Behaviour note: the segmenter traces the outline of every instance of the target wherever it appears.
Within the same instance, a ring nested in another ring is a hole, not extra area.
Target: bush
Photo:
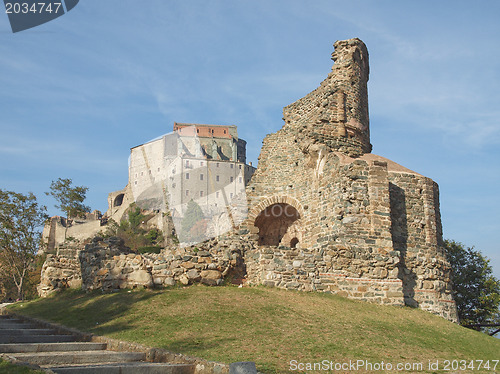
[[[137,250],[137,252],[141,254],[148,253],[152,253],[159,254],[163,248],[164,247],[156,246],[145,246],[143,247],[139,247]]]
[[[110,219],[108,222],[108,226],[105,232],[105,235],[110,236],[116,236],[123,239],[125,245],[133,250],[138,251],[142,248],[161,248],[164,241],[164,236],[162,231],[157,228],[153,228],[148,231],[144,228],[143,221],[147,220],[148,216],[144,214],[141,209],[134,204],[131,204],[128,210],[128,214],[118,223]],[[144,254],[149,252],[140,252]],[[155,254],[159,252],[151,252]]]

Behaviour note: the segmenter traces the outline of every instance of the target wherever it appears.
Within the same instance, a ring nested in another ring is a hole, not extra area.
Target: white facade
[[[207,233],[208,237],[216,236],[231,229],[239,224],[246,216],[246,202],[245,187],[255,170],[252,166],[236,161],[213,160],[205,157],[197,136],[181,136],[175,132],[163,136],[152,141],[131,149],[129,168],[129,185],[133,194],[134,201],[143,209],[161,212],[170,212],[177,230],[186,211],[188,203],[192,200],[200,206],[207,221]]]

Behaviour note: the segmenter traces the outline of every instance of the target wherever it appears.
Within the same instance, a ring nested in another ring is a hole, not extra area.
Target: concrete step
[[[37,325],[7,316],[0,316],[0,352],[20,363],[26,363],[49,369],[58,374],[173,374],[193,374],[195,370],[195,365],[187,364],[177,364],[144,362],[147,354],[140,352],[120,352],[106,350],[107,343],[79,342],[77,336],[57,334],[56,330],[47,328],[37,328]]]
[[[36,343],[18,344],[14,343],[8,344],[0,344],[0,353],[17,353],[40,352],[82,351],[86,351],[105,350],[108,344],[104,343],[84,342],[64,342],[62,343]]]
[[[190,374],[194,373],[194,365],[159,363],[148,363],[142,362],[140,363],[105,364],[99,365],[78,366],[62,367],[52,367],[49,369],[58,374]]]
[[[145,353],[135,352],[96,351],[67,351],[65,352],[49,352],[27,353],[19,353],[9,354],[9,356],[13,357],[20,361],[41,366],[58,366],[82,364],[115,363],[141,361],[145,360]]]
[[[31,328],[25,329],[21,328],[19,329],[15,328],[13,329],[1,329],[0,332],[3,335],[15,336],[18,335],[52,335],[56,333],[56,331],[52,329],[47,329]]]
[[[46,343],[69,342],[73,342],[77,340],[74,336],[70,335],[6,335],[0,334],[0,344],[13,343]]]

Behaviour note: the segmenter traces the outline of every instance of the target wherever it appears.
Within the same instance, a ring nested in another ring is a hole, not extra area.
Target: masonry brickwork
[[[59,245],[55,252],[48,254],[43,266],[41,280],[38,290],[40,296],[45,297],[57,290],[68,288],[81,288],[86,291],[99,289],[105,291],[118,289],[135,288],[168,287],[177,284],[187,285],[197,283],[215,286],[223,284],[224,280],[231,279],[241,280],[245,273],[243,253],[253,248],[251,243],[243,244],[231,235],[207,241],[196,247],[176,247],[166,248],[161,254],[138,254],[125,247],[121,239],[114,237],[103,238],[98,236],[80,243],[68,243]]]
[[[284,127],[264,139],[257,170],[247,190],[250,212],[246,227],[260,245],[253,253],[247,253],[253,260],[246,263],[251,282],[292,289],[328,291],[354,298],[387,304],[416,306],[456,321],[456,307],[451,294],[450,268],[443,251],[438,186],[432,180],[380,156],[371,154],[368,109],[367,83],[369,75],[368,52],[363,42],[358,39],[336,42],[332,58],[335,62],[330,73],[317,89],[296,102],[284,108]]]
[[[87,281],[95,287],[167,286],[179,282],[187,285],[196,281],[218,286],[226,278],[240,279],[249,284],[258,284],[296,290],[330,292],[356,299],[392,305],[407,305],[423,309],[453,321],[457,321],[456,306],[452,296],[449,265],[443,250],[438,186],[434,181],[385,158],[371,153],[367,87],[369,72],[368,50],[359,38],[336,42],[332,58],[335,62],[331,71],[317,89],[284,109],[284,126],[264,139],[257,169],[246,189],[249,213],[247,218],[235,231],[193,247],[165,249],[164,253],[152,257],[98,250],[101,260],[92,262],[81,253],[95,251],[95,243],[78,255],[64,260],[77,270],[77,262],[95,270],[75,276],[85,285]],[[47,263],[41,278],[46,293],[58,288],[57,283],[68,282],[61,256],[54,256]],[[137,283],[134,277],[125,274],[143,270],[145,284]],[[98,273],[122,284],[104,283],[93,275]]]

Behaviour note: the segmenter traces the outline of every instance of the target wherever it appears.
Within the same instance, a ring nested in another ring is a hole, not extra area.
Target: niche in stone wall
[[[296,209],[291,205],[284,203],[278,203],[269,206],[262,211],[260,213],[256,218],[254,224],[259,230],[259,245],[278,246],[292,224],[296,221],[300,219],[300,215]],[[298,241],[293,244],[297,245]]]

